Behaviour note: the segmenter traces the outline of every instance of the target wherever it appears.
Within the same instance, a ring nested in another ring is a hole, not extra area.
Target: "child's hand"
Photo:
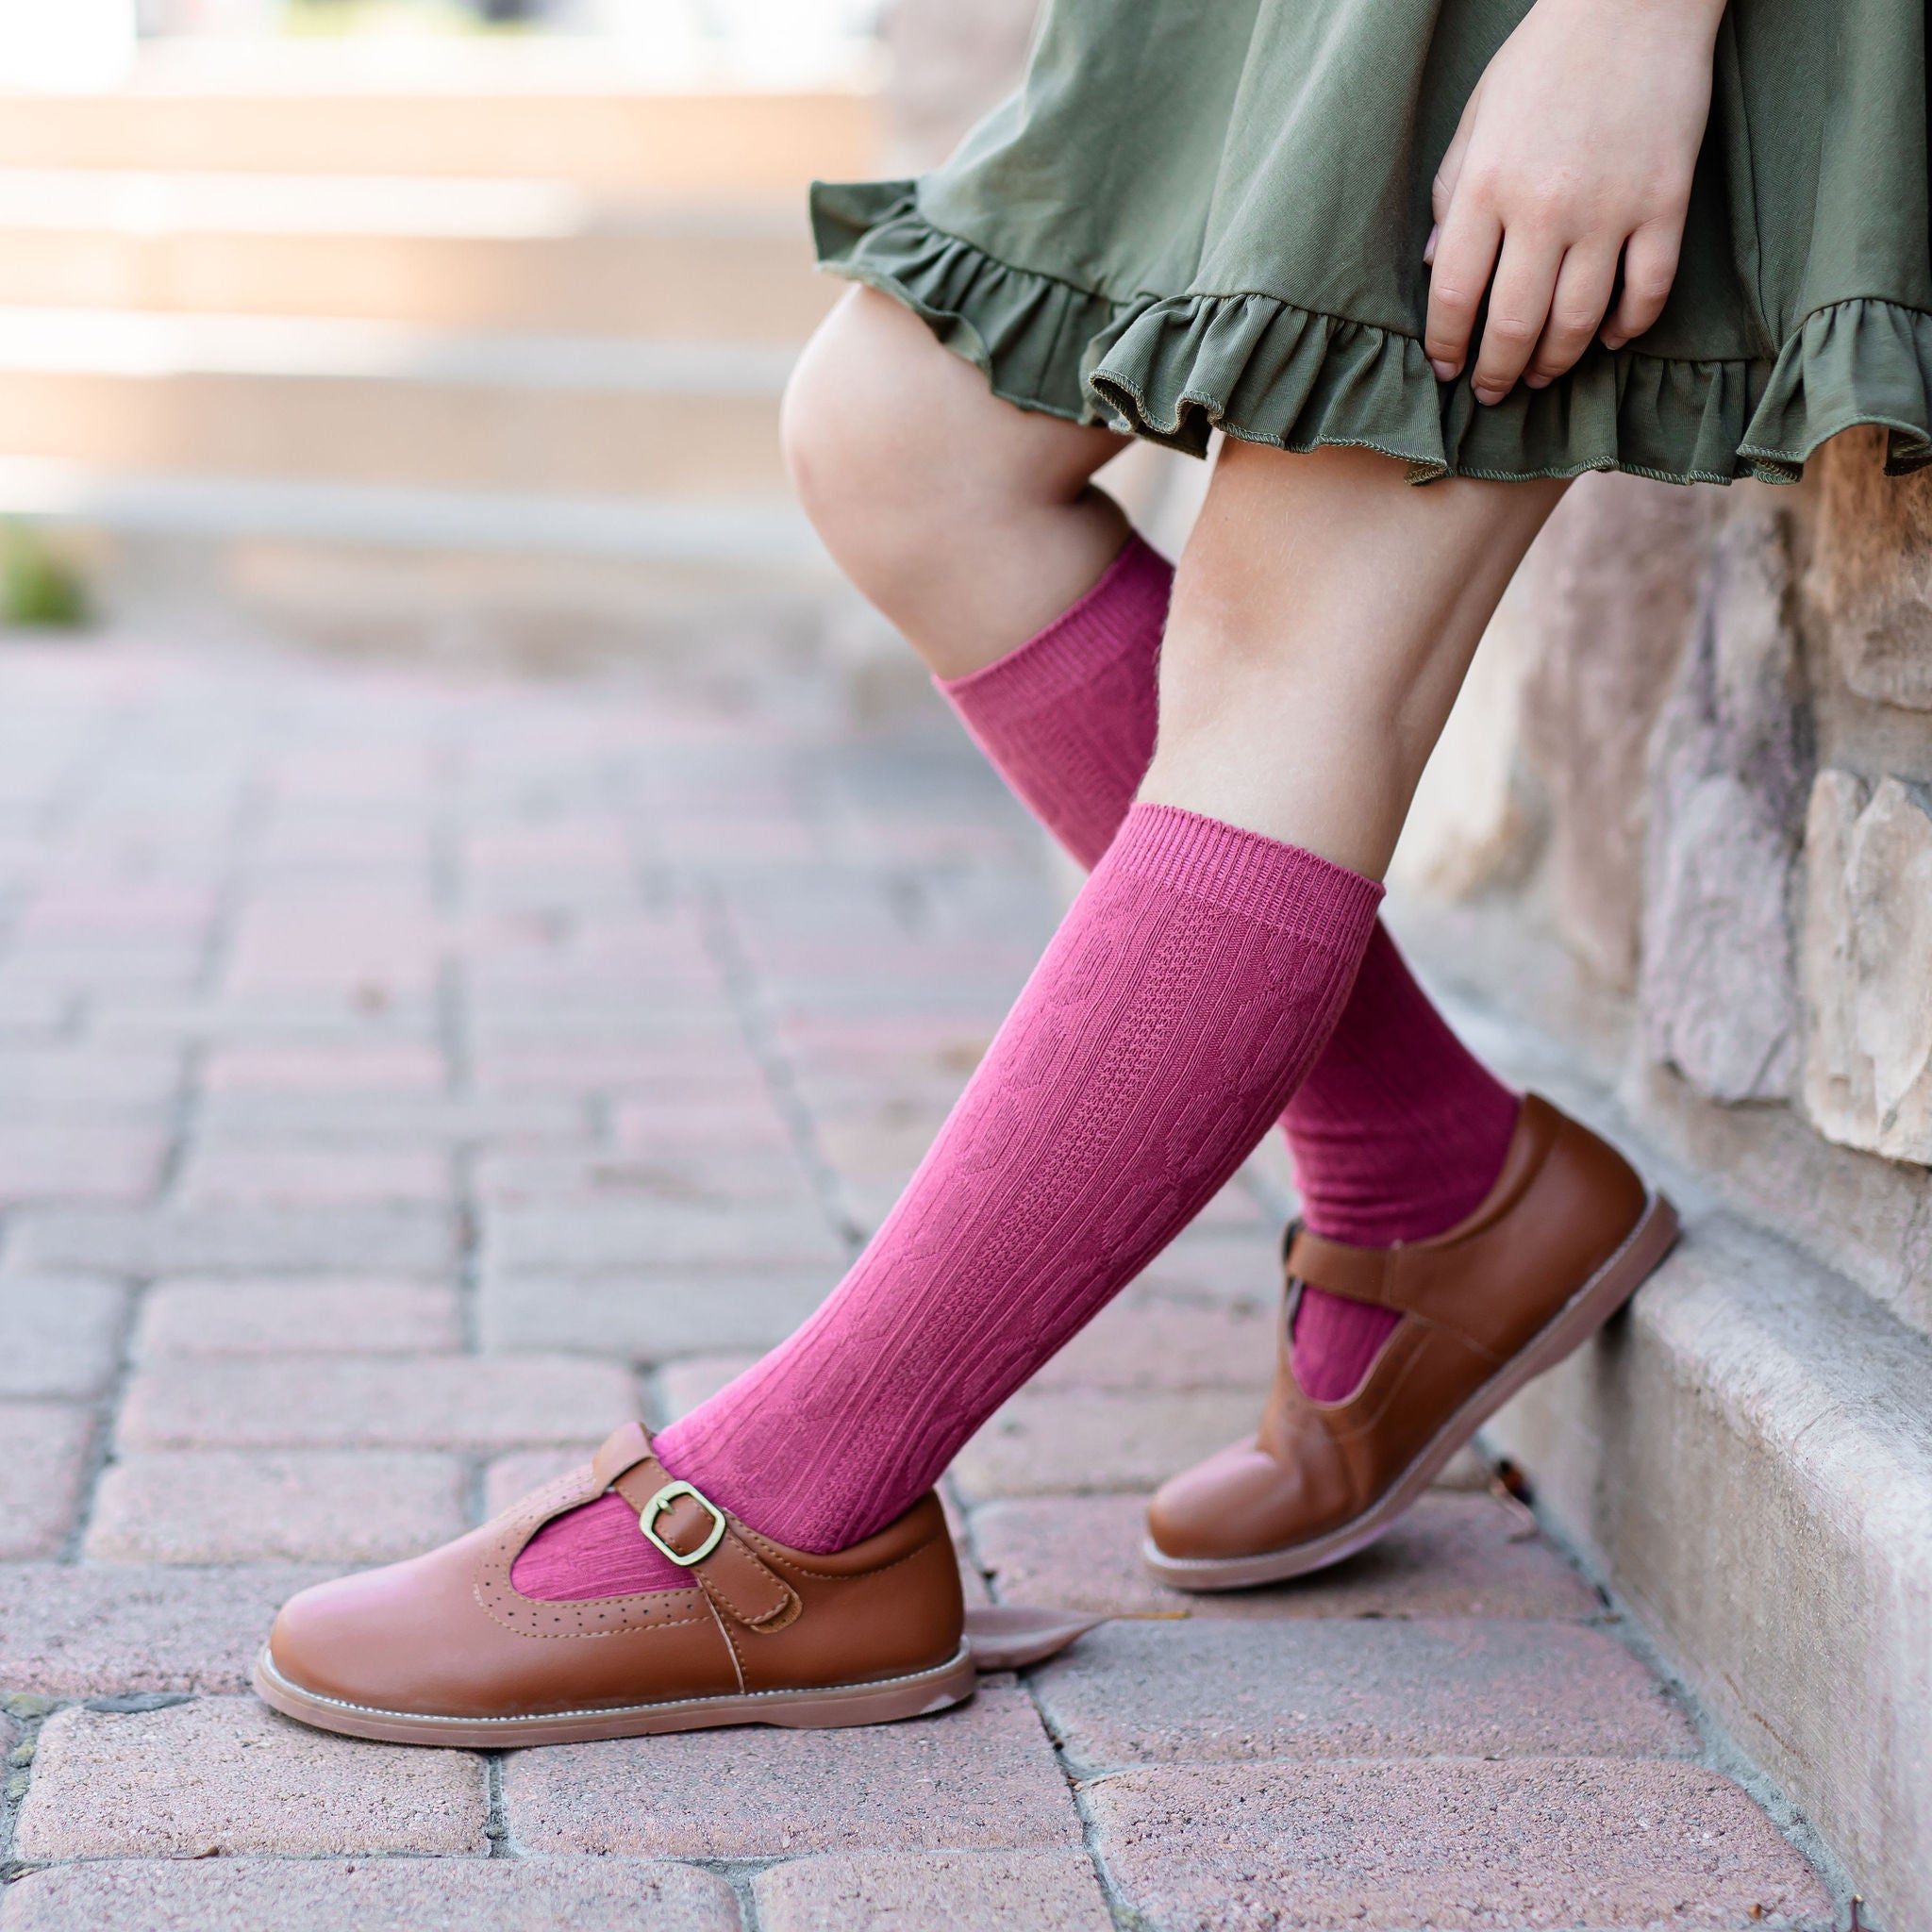
[[[1499,402],[1521,376],[1539,389],[1574,365],[1602,323],[1605,346],[1615,349],[1649,327],[1660,313],[1674,277],[1694,166],[1709,110],[1713,43],[1724,0],[1539,0],[1491,62],[1467,106],[1433,186],[1435,226],[1424,258],[1433,264],[1424,348],[1439,379],[1459,374],[1485,289],[1491,288],[1489,312],[1471,384],[1479,402]],[[1621,258],[1624,273],[1621,299],[1605,323]]]

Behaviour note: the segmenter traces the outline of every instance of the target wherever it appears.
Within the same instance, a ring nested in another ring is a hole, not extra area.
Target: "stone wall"
[[[1630,1005],[1633,1074],[1700,1106],[1761,1112],[1777,1108],[1835,1146],[1905,1166],[1877,1185],[1932,1208],[1923,1174],[1932,1150],[1932,476],[1886,477],[1881,432],[1852,432],[1824,447],[1799,486],[1689,491],[1622,475],[1580,479],[1533,550],[1485,645],[1438,762],[1454,765],[1453,784],[1431,772],[1397,874],[1409,891],[1469,902],[1555,934],[1589,981]],[[1924,1284],[1898,1281],[1893,1307],[1924,1326]],[[1498,664],[1513,706],[1498,712]],[[1516,801],[1499,826],[1495,797]]]

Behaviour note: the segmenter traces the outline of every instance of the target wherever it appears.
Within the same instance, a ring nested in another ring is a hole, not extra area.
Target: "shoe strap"
[[[639,1515],[641,1527],[648,1521],[652,1542],[684,1567],[720,1610],[749,1630],[767,1635],[786,1627],[799,1615],[803,1604],[796,1591],[762,1560],[729,1516],[691,1485],[674,1478],[657,1458],[643,1426],[633,1422],[614,1433],[598,1451],[592,1469],[601,1490],[613,1488]]]

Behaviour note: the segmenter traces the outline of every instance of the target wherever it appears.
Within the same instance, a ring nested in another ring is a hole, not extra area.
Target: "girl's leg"
[[[787,458],[800,500],[840,568],[942,677],[960,677],[1003,658],[1050,625],[1093,587],[1130,534],[1125,515],[1089,480],[1125,442],[1110,432],[1017,408],[992,396],[981,373],[937,342],[925,325],[891,298],[861,287],[848,294],[809,343],[787,390],[783,425]]]
[[[1341,1010],[1373,927],[1379,872],[1483,624],[1561,487],[1447,481],[1415,491],[1389,459],[1350,450],[1305,458],[1238,448],[1224,462],[1181,569],[1162,670],[1162,740],[1144,789],[900,1203],[841,1287],[796,1336],[658,1440],[664,1466],[781,1543],[827,1552],[858,1541],[905,1510],[989,1415],[1164,1246],[1232,1174],[1291,1097]],[[619,1502],[596,1591],[668,1585],[675,1574],[639,1541]],[[605,1507],[596,1503],[545,1530],[519,1559],[517,1588],[541,1594],[545,1541]]]
[[[1089,479],[1123,444],[1109,433],[1021,411],[991,395],[984,379],[897,302],[864,288],[851,293],[808,350],[787,398],[787,444],[801,497],[842,568],[915,644],[993,764],[1080,863],[1091,869],[1111,841],[1154,753],[1157,665],[1172,585],[1172,566],[1129,533],[1123,514]],[[1457,1224],[1483,1199],[1501,1169],[1517,1117],[1519,1098],[1467,1052],[1420,988],[1379,924],[1332,1039],[1282,1118],[1307,1225],[1335,1239],[1376,1246],[1428,1238]],[[1294,1339],[1295,1370],[1308,1392],[1326,1400],[1354,1388],[1393,1323],[1386,1312],[1314,1291],[1301,1299]]]

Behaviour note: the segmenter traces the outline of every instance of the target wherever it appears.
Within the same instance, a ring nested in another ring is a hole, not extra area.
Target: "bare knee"
[[[787,387],[780,425],[785,458],[800,502],[839,564],[891,616],[914,579],[944,577],[950,552],[976,569],[1003,526],[1079,498],[1091,474],[1118,446],[1107,433],[1021,411],[991,394],[985,375],[939,341],[924,323],[888,296],[861,287],[841,302],[809,342]]]

